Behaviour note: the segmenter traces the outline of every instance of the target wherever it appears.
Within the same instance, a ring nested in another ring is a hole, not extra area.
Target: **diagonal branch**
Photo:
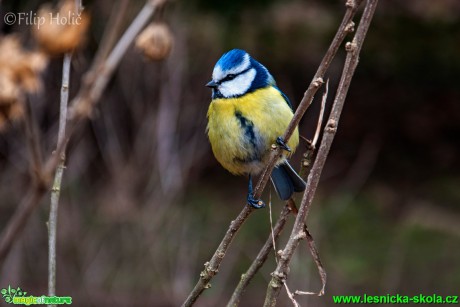
[[[317,157],[308,178],[307,185],[301,204],[291,235],[285,248],[282,253],[276,269],[272,274],[272,278],[268,286],[264,306],[275,306],[278,295],[288,275],[289,266],[292,256],[300,241],[308,235],[304,229],[304,224],[313,200],[319,181],[320,176],[337,129],[337,126],[347,93],[354,73],[358,63],[359,55],[362,45],[374,13],[378,0],[368,0],[355,36],[352,42],[346,44],[347,55],[344,67],[331,113],[327,124],[324,131],[324,135],[319,149]]]
[[[286,223],[288,217],[292,210],[288,203],[283,208],[283,209],[274,227],[272,232],[259,252],[256,258],[252,263],[248,269],[241,277],[240,281],[234,291],[231,298],[226,306],[229,307],[238,306],[240,300],[242,295],[246,289],[252,279],[265,262],[269,254],[272,250],[274,245],[273,244],[277,239],[281,233]],[[288,202],[293,202],[291,198]]]

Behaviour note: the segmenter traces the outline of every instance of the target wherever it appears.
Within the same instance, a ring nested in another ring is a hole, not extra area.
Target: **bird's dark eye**
[[[237,76],[234,74],[229,74],[221,81],[228,81],[232,80]]]

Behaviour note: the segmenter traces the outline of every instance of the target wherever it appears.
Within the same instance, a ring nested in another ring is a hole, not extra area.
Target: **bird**
[[[283,148],[281,157],[277,162],[271,174],[271,180],[280,199],[287,200],[296,192],[305,191],[306,183],[296,172],[289,163],[287,159],[299,144],[299,133],[297,127],[287,143],[281,138],[293,116],[292,106],[288,98],[278,87],[275,80],[266,67],[252,57],[245,51],[241,49],[232,49],[222,55],[213,68],[212,80],[205,85],[212,89],[212,97],[207,114],[208,121],[206,130],[214,156],[221,165],[232,174],[249,176],[247,204],[254,208],[263,208],[266,204],[261,200],[255,198],[253,194],[252,177],[261,173],[269,162],[272,143]]]

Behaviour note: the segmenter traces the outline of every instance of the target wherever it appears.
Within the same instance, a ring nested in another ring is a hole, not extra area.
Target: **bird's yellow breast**
[[[208,123],[207,130],[213,153],[222,166],[232,173],[237,174],[257,174],[265,167],[268,158],[271,145],[275,143],[277,137],[282,136],[293,116],[293,112],[279,91],[275,88],[270,86],[236,98],[224,98],[214,99],[211,103],[208,110]],[[297,128],[289,141],[288,145],[293,151],[297,147],[299,140]]]

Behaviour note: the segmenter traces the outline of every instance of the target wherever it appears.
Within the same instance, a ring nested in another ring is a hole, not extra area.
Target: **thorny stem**
[[[275,306],[278,295],[288,275],[288,269],[293,254],[301,239],[306,237],[304,226],[305,220],[308,214],[319,180],[324,165],[337,129],[338,122],[353,75],[358,63],[359,53],[374,13],[378,0],[368,0],[355,36],[352,42],[346,44],[347,56],[335,99],[317,156],[308,178],[307,185],[293,229],[287,244],[281,255],[280,260],[275,271],[272,274],[272,278],[268,286],[264,306]]]
[[[341,24],[330,46],[320,64],[317,71],[292,119],[283,137],[283,139],[287,142],[311,103],[316,92],[323,83],[324,76],[344,39],[348,33],[353,31],[353,24],[352,20],[356,12],[359,5],[363,0],[349,1],[347,3],[347,9]],[[211,279],[217,274],[218,269],[235,234],[239,229],[247,218],[254,210],[251,206],[244,206],[236,220],[231,223],[219,246],[213,255],[210,261],[205,263],[205,269],[201,272],[199,280],[191,292],[186,299],[182,306],[192,306],[205,289],[209,288]],[[269,162],[259,180],[254,192],[254,197],[259,199],[268,181],[271,173],[282,150],[278,148],[273,151]]]

